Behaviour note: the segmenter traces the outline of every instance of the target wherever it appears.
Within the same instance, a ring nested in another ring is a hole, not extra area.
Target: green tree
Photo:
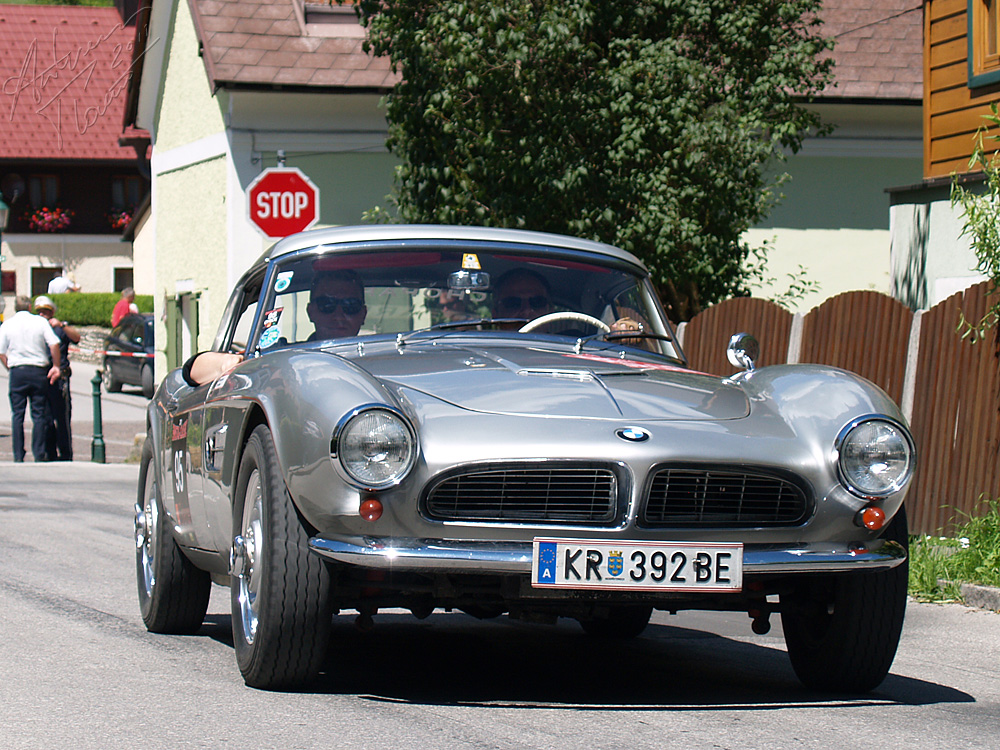
[[[976,134],[975,144],[968,168],[970,173],[982,179],[982,189],[969,188],[963,182],[968,176],[952,175],[951,204],[960,207],[964,218],[961,235],[969,238],[978,261],[977,269],[986,276],[991,283],[991,290],[995,295],[1000,289],[1000,156],[996,150],[989,151],[983,140],[1000,142],[1000,135],[996,132],[989,134],[991,129],[1000,129],[1000,114],[997,103],[991,103],[991,113],[984,116],[986,123]],[[980,321],[968,321],[963,317],[960,327],[964,337],[970,337],[974,341],[983,338],[990,329],[995,327],[1000,319],[1000,299],[995,299],[994,303]]]
[[[818,118],[797,103],[829,83],[831,63],[820,54],[829,47],[815,15],[821,0],[360,0],[359,14],[369,33],[370,50],[389,57],[402,79],[386,101],[390,149],[400,158],[393,198],[402,221],[517,227],[571,234],[611,243],[637,254],[649,267],[674,319],[686,319],[707,304],[744,293],[762,249],[753,250],[739,238],[773,206],[777,180],[767,177],[767,167],[800,147],[805,136],[821,127]]]

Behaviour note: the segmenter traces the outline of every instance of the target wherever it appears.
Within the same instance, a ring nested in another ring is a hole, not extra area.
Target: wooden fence
[[[912,533],[951,533],[956,522],[981,510],[983,499],[1000,498],[1000,344],[992,331],[987,340],[975,343],[956,332],[963,314],[967,320],[980,320],[988,305],[986,281],[952,296],[931,309],[915,313],[887,295],[866,291],[849,292],[830,299],[807,314],[791,314],[769,301],[750,298],[733,299],[709,308],[681,327],[678,335],[694,369],[726,376],[737,371],[728,362],[725,349],[731,334],[746,330],[761,342],[760,366],[785,362],[820,363],[852,370],[874,382],[899,403],[911,425],[918,452],[918,468],[906,502]]]

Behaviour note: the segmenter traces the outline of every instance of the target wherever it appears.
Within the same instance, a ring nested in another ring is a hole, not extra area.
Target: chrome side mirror
[[[737,333],[730,338],[727,349],[727,356],[729,361],[733,366],[743,368],[750,373],[756,368],[756,362],[759,358],[760,349],[759,344],[755,337],[748,333]]]

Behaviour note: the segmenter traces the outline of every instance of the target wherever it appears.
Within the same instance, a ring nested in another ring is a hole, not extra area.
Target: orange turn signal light
[[[359,509],[360,515],[366,520],[372,522],[376,521],[382,516],[383,510],[382,504],[377,498],[370,497],[362,501]]]
[[[859,525],[872,531],[880,530],[885,524],[886,520],[886,516],[885,511],[881,508],[873,506],[867,506],[859,512],[856,520]]]

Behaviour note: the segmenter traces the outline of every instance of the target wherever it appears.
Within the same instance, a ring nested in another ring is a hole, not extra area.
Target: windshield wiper
[[[457,329],[472,328],[483,331],[483,326],[495,327],[500,324],[514,324],[523,325],[529,321],[525,318],[473,318],[465,320],[444,322],[424,328],[411,331],[407,333],[399,333],[396,337],[396,347],[405,345],[411,338],[421,334],[440,331],[447,331]]]
[[[608,341],[616,341],[624,339],[639,338],[660,340],[670,342],[674,340],[672,336],[665,334],[661,334],[644,331],[613,331],[603,334],[603,340]]]
[[[590,336],[577,338],[574,345],[573,349],[576,354],[580,354],[586,345],[593,345],[598,351],[607,351],[616,342],[631,339],[652,339],[673,342],[673,338],[670,335],[639,331],[616,331],[606,333],[602,332]],[[687,364],[679,358],[663,354],[659,352],[653,352],[643,349],[637,349],[643,353],[664,357],[681,365]],[[624,351],[621,351],[620,356],[624,357]]]

